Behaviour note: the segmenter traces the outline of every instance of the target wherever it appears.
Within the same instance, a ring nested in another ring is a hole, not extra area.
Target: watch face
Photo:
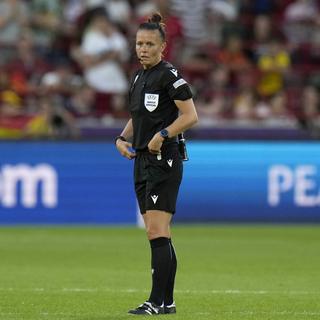
[[[160,131],[160,135],[164,138],[167,138],[168,136],[168,130],[164,129]]]

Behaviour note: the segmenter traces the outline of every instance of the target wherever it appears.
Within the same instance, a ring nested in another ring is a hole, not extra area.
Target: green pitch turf
[[[260,320],[272,319],[311,320],[320,319],[320,226],[254,226],[177,226],[173,228],[174,240],[178,255],[179,265],[176,288],[176,300],[178,313],[174,315],[161,315],[160,318],[176,320],[200,320],[204,319],[229,320],[255,319]],[[80,320],[111,320],[136,318],[127,314],[127,310],[138,305],[148,297],[151,276],[149,258],[149,248],[144,231],[135,228],[55,227],[9,227],[0,229],[0,319],[9,320],[17,319]]]

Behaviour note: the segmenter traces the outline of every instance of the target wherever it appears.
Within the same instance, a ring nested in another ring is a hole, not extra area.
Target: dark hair
[[[158,30],[160,34],[162,40],[164,41],[166,40],[165,25],[162,21],[162,17],[160,13],[153,13],[147,22],[141,23],[138,28],[138,30]]]

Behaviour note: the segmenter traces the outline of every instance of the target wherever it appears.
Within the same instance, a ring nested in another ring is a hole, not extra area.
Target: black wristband
[[[123,136],[119,135],[120,136],[116,136],[114,140],[115,145],[116,144],[118,139],[122,140],[123,141],[127,141]]]

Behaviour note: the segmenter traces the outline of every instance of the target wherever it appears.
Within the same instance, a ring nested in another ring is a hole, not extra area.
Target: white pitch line
[[[238,311],[223,311],[214,313],[208,312],[199,312],[194,315],[206,316],[210,316],[211,315],[216,317],[218,314],[240,315],[259,316],[264,315],[277,316],[281,315],[300,316],[319,316],[320,312],[304,311],[301,312],[297,311],[291,311],[287,310],[279,311],[252,311],[240,310]],[[80,313],[74,312],[70,313],[56,312],[40,312],[39,315],[44,316],[61,316],[63,317],[76,316],[93,315],[90,313],[87,314],[82,312]],[[0,316],[21,316],[25,313],[17,312],[0,312]],[[112,314],[101,312],[99,312],[99,316],[107,316]]]
[[[294,295],[320,295],[320,291],[290,290],[279,291],[275,290],[241,290],[237,289],[217,290],[180,290],[178,289],[174,292],[181,294],[212,294],[217,295],[221,294],[226,295],[269,295],[273,294]],[[0,291],[5,292],[42,292],[46,293],[51,292],[61,292],[65,293],[72,292],[101,292],[124,293],[144,293],[149,291],[147,290],[140,290],[132,288],[126,289],[121,289],[117,290],[106,288],[65,288],[59,289],[37,288],[23,289],[10,287],[6,288],[0,287]]]
[[[293,315],[300,316],[304,315],[309,316],[316,316],[320,315],[320,312],[304,311],[301,312],[297,311],[293,311],[286,310],[282,311],[269,311],[271,312],[265,311],[227,311],[222,313],[227,314],[232,314],[251,315]]]

